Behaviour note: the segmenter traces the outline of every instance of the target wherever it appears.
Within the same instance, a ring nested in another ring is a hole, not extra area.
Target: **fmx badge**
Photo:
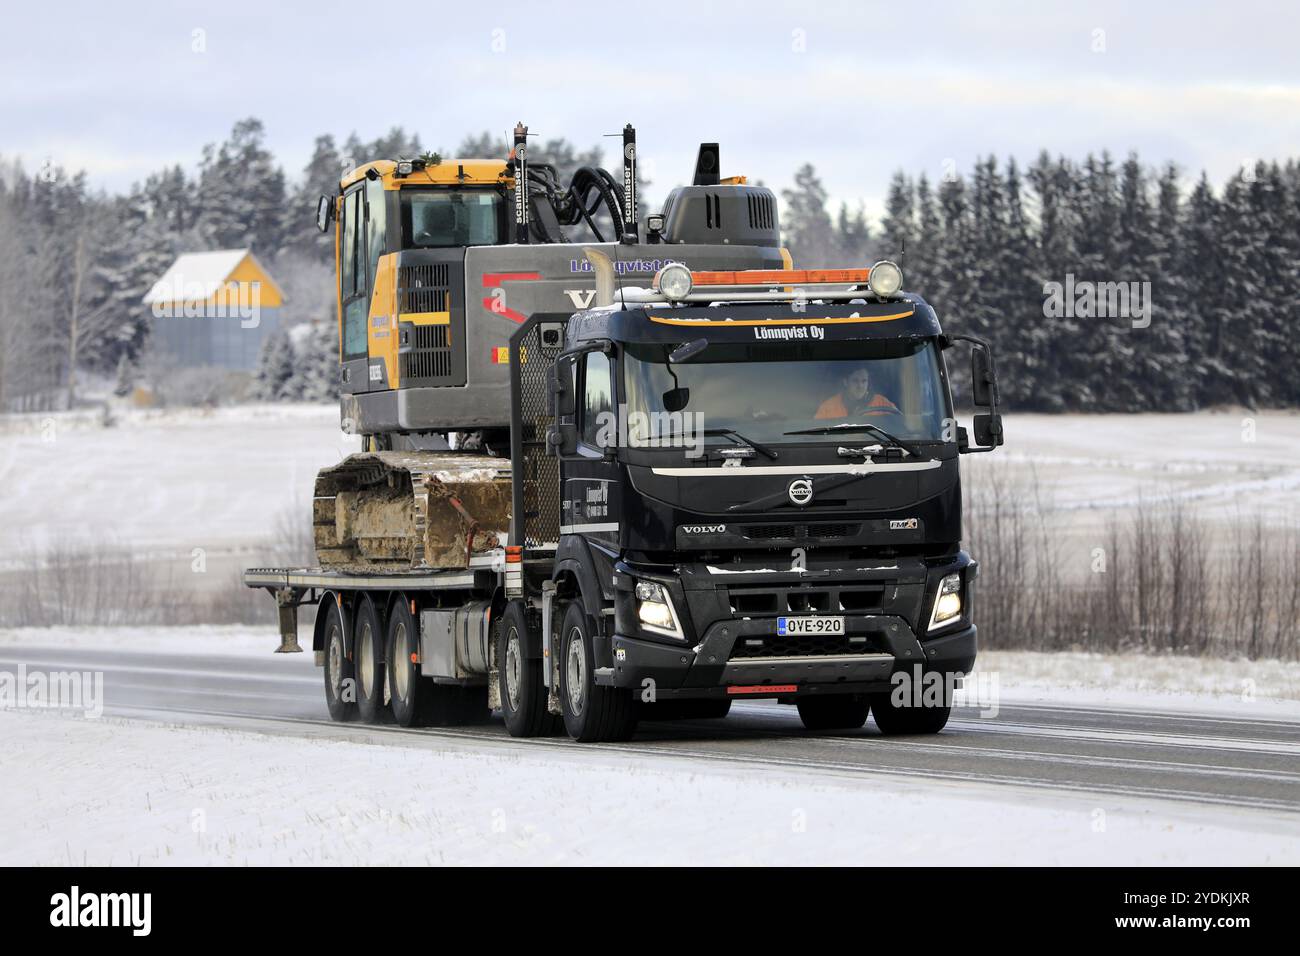
[[[788,490],[788,495],[792,503],[798,506],[805,506],[813,500],[813,485],[811,479],[798,479],[790,483]]]
[[[906,519],[890,520],[889,525],[890,530],[915,530],[919,528],[918,518],[908,518]]]

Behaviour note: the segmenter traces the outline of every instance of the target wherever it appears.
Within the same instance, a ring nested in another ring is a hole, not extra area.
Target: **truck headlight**
[[[886,298],[895,295],[901,290],[903,279],[900,267],[894,262],[887,260],[881,260],[871,267],[868,277],[868,286],[872,292],[879,297]]]
[[[662,585],[654,582],[641,581],[636,584],[637,613],[641,627],[649,631],[680,639],[684,638],[670,595]]]
[[[960,574],[951,574],[945,576],[940,582],[933,608],[928,630],[934,630],[947,624],[960,617],[963,610]]]

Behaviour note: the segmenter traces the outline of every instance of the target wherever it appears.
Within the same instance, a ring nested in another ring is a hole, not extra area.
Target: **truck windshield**
[[[858,444],[874,441],[868,431],[837,436],[789,433],[841,424],[870,423],[903,440],[943,441],[943,422],[949,415],[934,342],[879,340],[868,342],[830,342],[790,344],[713,344],[687,363],[669,364],[667,357],[675,345],[638,343],[626,347],[624,372],[629,444],[658,445],[682,432],[735,430],[756,441],[774,443],[848,441]]]
[[[500,239],[501,213],[503,198],[497,191],[488,189],[406,189],[401,192],[403,248],[432,248],[498,244]]]

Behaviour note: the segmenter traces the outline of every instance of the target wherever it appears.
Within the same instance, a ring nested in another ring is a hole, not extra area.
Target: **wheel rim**
[[[329,665],[329,685],[332,697],[336,700],[341,698],[342,680],[341,672],[342,668],[342,643],[339,629],[336,625],[330,632],[328,645]]]
[[[408,644],[407,630],[403,621],[396,625],[394,645],[395,650],[393,666],[394,682],[396,686],[397,696],[404,701],[408,698],[411,678],[410,671],[410,655]]]
[[[585,673],[585,657],[581,632],[576,626],[570,633],[567,652],[567,695],[572,713],[578,715],[582,713],[584,703]]]
[[[521,673],[522,667],[518,633],[516,628],[511,627],[507,636],[505,667],[505,680],[507,701],[512,712],[518,712],[520,705],[522,677]]]
[[[362,628],[358,640],[358,674],[363,688],[367,697],[373,696],[375,670],[372,649],[372,641],[373,637],[370,625],[366,623]]]

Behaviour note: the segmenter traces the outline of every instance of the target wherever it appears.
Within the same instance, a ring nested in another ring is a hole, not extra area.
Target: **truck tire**
[[[432,720],[431,699],[437,689],[431,680],[422,675],[418,663],[418,629],[405,597],[400,597],[393,606],[389,619],[386,638],[386,649],[388,692],[395,721],[402,727],[425,726]]]
[[[838,694],[834,695],[800,697],[795,700],[799,715],[806,729],[816,731],[854,729],[861,728],[866,722],[871,704],[869,696],[861,694]]]
[[[353,720],[357,715],[356,696],[356,686],[353,663],[347,656],[344,639],[343,617],[337,601],[329,597],[323,636],[324,654],[324,678],[326,702],[329,715],[332,720],[342,722]]]
[[[570,602],[565,610],[559,645],[560,663],[560,696],[566,730],[572,738],[581,742],[605,742],[628,740],[636,730],[637,714],[631,690],[597,685],[594,681],[593,629],[589,618],[579,602]]]
[[[878,729],[885,735],[934,734],[940,732],[945,726],[951,714],[951,700],[943,706],[896,706],[891,699],[891,691],[871,694],[872,710]]]
[[[369,595],[363,597],[358,606],[353,629],[353,660],[356,682],[357,711],[361,720],[367,723],[380,723],[385,717],[385,636],[381,630],[380,617],[372,599]]]
[[[507,605],[497,628],[496,660],[498,673],[498,685],[502,712],[507,730],[514,737],[550,736],[558,732],[560,720],[547,711],[547,692],[543,684],[542,660],[527,657],[525,651],[525,636],[528,632],[527,615],[521,601],[512,601]]]

